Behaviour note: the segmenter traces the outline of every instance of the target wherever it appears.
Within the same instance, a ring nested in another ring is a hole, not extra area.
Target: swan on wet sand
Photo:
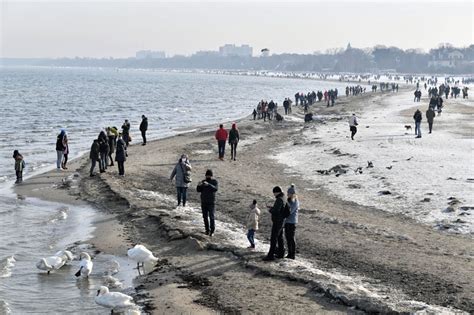
[[[134,307],[133,298],[125,294],[118,292],[109,292],[109,288],[105,286],[101,286],[99,290],[97,290],[97,294],[95,298],[95,302],[99,305],[111,309],[112,314],[114,310],[119,311],[129,308]]]
[[[50,257],[42,258],[36,265],[37,268],[41,270],[47,271],[47,274],[50,274],[51,271],[60,269],[65,263],[67,261],[62,257],[56,256],[52,256]]]
[[[129,249],[127,253],[128,257],[137,262],[137,268],[139,272],[140,263],[142,263],[142,267],[144,267],[144,263],[147,262],[157,262],[158,258],[155,257],[152,252],[142,245],[135,245],[133,248]]]
[[[73,253],[67,250],[61,250],[56,253],[55,256],[63,258],[65,260],[65,264],[70,263],[74,258]]]
[[[82,252],[79,257],[80,259],[80,263],[79,265],[80,269],[76,272],[75,276],[78,277],[82,277],[86,278],[91,274],[93,266],[90,255],[86,252]]]

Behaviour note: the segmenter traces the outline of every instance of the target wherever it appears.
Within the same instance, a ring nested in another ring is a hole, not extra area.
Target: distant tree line
[[[25,65],[93,67],[137,68],[176,69],[208,69],[241,70],[297,71],[312,72],[343,72],[360,73],[390,71],[395,71],[401,73],[435,73],[458,74],[474,74],[474,45],[461,48],[456,48],[449,44],[441,44],[438,48],[432,49],[427,53],[414,49],[403,50],[396,47],[376,46],[369,49],[352,48],[349,44],[346,49],[338,49],[330,50],[325,53],[305,54],[275,54],[265,57],[247,57],[208,55],[178,56],[161,59],[145,59],[125,58],[121,59],[107,58],[98,59],[88,58],[30,59],[2,59],[1,63],[5,65]]]

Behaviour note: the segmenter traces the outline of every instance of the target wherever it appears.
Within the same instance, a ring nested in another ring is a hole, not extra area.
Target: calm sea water
[[[135,142],[140,141],[138,127],[143,113],[149,118],[149,140],[174,134],[180,129],[232,120],[250,114],[260,99],[275,100],[281,105],[284,97],[292,97],[298,91],[302,92],[322,90],[336,87],[342,92],[345,85],[341,83],[306,80],[222,75],[169,73],[149,71],[105,69],[45,68],[0,68],[0,105],[2,120],[0,131],[2,138],[0,145],[0,313],[29,314],[89,314],[104,313],[104,310],[94,304],[93,296],[104,271],[103,266],[110,257],[104,255],[96,258],[97,271],[88,283],[74,281],[72,275],[75,267],[68,267],[48,277],[38,271],[35,266],[36,261],[78,241],[86,241],[93,229],[92,222],[96,214],[94,209],[46,202],[30,198],[18,198],[10,189],[14,180],[13,150],[17,149],[24,155],[27,165],[24,176],[55,167],[55,138],[60,129],[65,128],[68,133],[72,158],[88,150],[92,141],[105,126],[121,126],[125,118],[132,123],[132,136]],[[130,285],[130,275],[123,273],[118,275],[124,283]]]

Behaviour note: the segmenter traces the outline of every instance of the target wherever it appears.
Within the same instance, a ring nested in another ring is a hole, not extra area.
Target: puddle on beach
[[[27,313],[60,314],[103,314],[108,311],[94,302],[98,287],[104,284],[110,286],[111,291],[119,291],[129,295],[134,293],[133,280],[138,274],[133,261],[129,260],[125,253],[121,256],[115,256],[104,253],[99,253],[87,243],[95,229],[94,222],[102,216],[89,206],[66,205],[48,202],[33,198],[19,198],[14,194],[3,191],[0,195],[0,218],[2,225],[0,232],[0,279],[0,314],[23,314]],[[41,258],[53,256],[57,251],[67,249],[73,252],[75,259],[60,269],[49,274],[36,268],[36,264]],[[93,271],[88,279],[77,279],[74,275],[79,269],[78,257],[81,251],[89,252],[93,259]]]

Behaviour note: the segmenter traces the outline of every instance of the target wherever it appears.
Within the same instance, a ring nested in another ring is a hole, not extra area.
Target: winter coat
[[[434,119],[435,115],[435,113],[431,108],[426,111],[426,117],[428,122],[432,123]]]
[[[416,123],[421,122],[422,120],[422,115],[420,111],[418,110],[417,110],[414,115],[413,117]]]
[[[102,140],[99,143],[99,152],[102,154],[108,154],[109,150],[108,138],[104,138],[107,140],[100,139]]]
[[[143,119],[139,127],[139,130],[142,131],[146,131],[148,127],[148,121],[146,117],[144,118]]]
[[[173,170],[170,176],[170,180],[172,180],[175,176],[176,178],[176,187],[181,187],[188,188],[190,183],[186,183],[184,180],[185,173],[191,172],[192,168],[189,162],[187,161],[184,163],[181,162],[181,159],[176,165]]]
[[[294,199],[294,200],[289,199],[288,202],[288,204],[290,208],[290,216],[285,219],[285,223],[293,224],[297,224],[298,222],[298,215],[299,205],[299,201],[298,199]]]
[[[130,131],[130,123],[124,123],[122,126],[122,133],[125,137],[125,135],[128,136]]]
[[[201,193],[201,203],[204,204],[215,204],[215,195],[218,190],[218,184],[217,180],[213,179],[205,179],[204,181],[208,183],[209,184],[205,185],[201,182],[197,185],[197,189],[196,190]]]
[[[240,139],[239,131],[236,129],[231,129],[229,133],[229,143],[238,143]]]
[[[15,160],[15,171],[23,171],[24,167],[25,167],[25,163],[21,154],[19,154],[14,158]]]
[[[67,135],[66,134],[63,138],[63,154],[69,154],[69,150],[68,141]]]
[[[251,229],[256,231],[258,230],[258,226],[259,218],[261,212],[259,208],[256,205],[252,204],[250,206],[250,211],[247,217],[247,229],[249,230]]]
[[[114,135],[109,135],[108,137],[109,153],[113,153],[115,152],[115,148],[116,138]]]
[[[90,159],[93,160],[99,161],[100,160],[100,156],[99,145],[98,141],[94,141],[91,147],[90,152]]]
[[[352,115],[349,119],[349,125],[350,127],[354,127],[358,125],[357,118],[357,117],[353,115],[353,117]]]
[[[64,151],[63,139],[65,135],[66,134],[60,133],[62,134],[58,135],[56,143],[56,150],[59,151]]]
[[[272,208],[270,208],[269,213],[270,211],[271,215],[272,222],[279,222],[283,221],[283,209],[285,205],[286,201],[284,198],[285,197],[283,193],[279,193],[281,194],[277,195],[276,199]]]
[[[216,131],[215,136],[216,140],[221,141],[226,141],[228,137],[228,135],[227,131],[223,128],[220,128]]]
[[[127,153],[126,152],[126,145],[123,139],[119,139],[117,142],[116,151],[115,161],[120,162],[125,162]]]

